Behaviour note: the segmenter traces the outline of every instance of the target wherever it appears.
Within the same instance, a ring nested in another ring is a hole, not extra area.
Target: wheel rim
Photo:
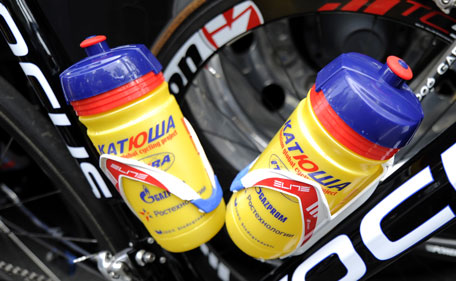
[[[101,279],[100,274],[93,268],[84,264],[80,266],[71,263],[76,256],[87,255],[96,250],[98,245],[96,239],[89,237],[86,229],[78,228],[79,224],[69,212],[60,196],[60,192],[21,147],[4,131],[0,129],[0,174],[3,178],[0,182],[0,244],[2,248],[2,256],[0,260],[0,274],[7,280],[69,280],[88,277]]]
[[[299,102],[307,93],[314,81],[318,70],[342,52],[362,52],[384,62],[388,55],[397,55],[407,61],[414,71],[416,77],[423,69],[447,44],[444,40],[433,34],[381,17],[362,14],[338,14],[313,14],[270,22],[241,37],[222,48],[202,66],[185,93],[185,103],[194,122],[200,131],[199,135],[214,148],[218,156],[228,163],[238,172],[258,156]],[[425,117],[433,124],[439,121],[429,114]],[[434,132],[435,136],[443,131],[444,126],[440,126],[438,132]],[[440,111],[446,111],[442,107],[449,104],[441,104]],[[424,108],[425,113],[435,107]],[[438,95],[427,100],[442,98]]]

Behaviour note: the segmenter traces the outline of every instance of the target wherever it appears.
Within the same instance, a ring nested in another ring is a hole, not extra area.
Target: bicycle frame
[[[177,280],[183,280],[181,276],[194,276],[193,272],[181,261],[182,256],[172,256],[164,251],[155,243],[151,244],[147,238],[151,237],[124,204],[117,192],[98,167],[98,154],[86,135],[73,110],[65,101],[60,85],[59,74],[66,68],[71,65],[68,55],[60,45],[41,10],[34,1],[14,0],[12,1],[0,1],[0,16],[4,20],[0,22],[0,29],[13,54],[17,57],[20,66],[44,109],[60,134],[70,153],[76,161],[87,181],[81,183],[81,188],[75,191],[84,196],[93,196],[100,199],[91,211],[101,217],[114,219],[117,223],[108,223],[109,220],[100,220],[100,225],[108,233],[117,233],[111,239],[111,245],[99,245],[103,251],[94,256],[101,266],[100,270],[107,278],[111,278],[108,271],[113,264],[127,260],[133,268],[133,275],[139,275],[147,280],[152,274],[159,280],[172,276]],[[146,268],[135,259],[135,255],[140,251],[146,249],[167,260],[166,264],[154,263]],[[71,198],[71,194],[66,195]]]
[[[405,163],[381,184],[367,202],[358,209],[341,224],[336,227],[308,251],[300,256],[292,258],[289,262],[278,268],[273,277],[263,280],[287,280],[274,277],[286,275],[293,280],[314,280],[312,276],[320,280],[336,280],[343,277],[347,280],[355,280],[368,278],[391,263],[413,247],[426,240],[437,232],[455,221],[456,201],[456,144],[455,140],[456,124],[449,128],[446,132],[411,159]]]
[[[73,113],[70,106],[66,104],[62,94],[58,74],[70,63],[67,55],[58,44],[57,40],[50,40],[55,37],[38,8],[23,1],[1,1],[0,6],[0,14],[4,19],[0,27],[4,36],[14,55],[18,58],[20,66],[27,77],[42,105],[61,135],[71,155],[76,159],[92,190],[93,195],[98,198],[109,198],[116,195],[103,177],[98,168],[96,152],[79,126],[77,118]],[[112,215],[111,207],[105,202],[100,201],[99,208],[95,211],[107,217]],[[128,242],[121,239],[114,244],[115,251],[122,249]],[[81,188],[78,192],[91,194],[87,188]],[[106,224],[107,229],[111,228]]]
[[[71,64],[65,52],[56,40],[52,40],[55,36],[45,22],[42,15],[38,13],[38,9],[32,5],[27,4],[26,1],[10,1],[6,5],[2,4],[0,12],[8,26],[2,26],[2,30],[13,53],[19,60],[19,64],[32,85],[43,106],[48,113],[51,120],[65,139],[67,147],[71,154],[78,162],[92,189],[94,196],[98,198],[111,198],[113,195],[105,180],[98,169],[97,153],[88,139],[78,126],[78,121],[70,106],[66,102],[60,88],[59,74],[63,69]]]
[[[456,203],[456,159],[456,123],[443,134],[414,157],[403,164],[379,186],[368,201],[303,254],[289,259],[262,280],[307,280],[320,279],[328,280],[343,278],[347,280],[368,278],[388,265],[405,253],[455,221]],[[98,166],[98,154],[83,131],[71,107],[65,103],[59,80],[59,74],[70,64],[68,56],[59,44],[36,3],[32,1],[20,0],[12,1],[0,0],[0,14],[5,21],[0,22],[0,27],[8,44],[33,87],[43,107],[58,130],[69,151],[78,163],[91,188],[81,188],[79,192],[93,194],[100,202],[97,212],[111,217],[112,212],[112,202],[119,204],[119,197],[115,190],[104,177]],[[120,251],[128,242],[128,237],[115,242],[115,250]],[[447,51],[453,55],[454,43]],[[438,77],[429,73],[426,77]],[[438,71],[438,67],[434,67],[434,72]]]

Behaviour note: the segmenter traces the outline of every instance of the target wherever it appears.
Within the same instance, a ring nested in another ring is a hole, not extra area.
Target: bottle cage
[[[298,200],[303,229],[299,242],[295,251],[281,257],[282,258],[301,254],[355,210],[370,197],[380,182],[388,172],[393,162],[394,157],[387,162],[383,164],[383,172],[362,191],[345,206],[334,214],[331,215],[329,207],[326,198],[320,185],[314,181],[300,176],[286,170],[264,169],[257,169],[249,172],[256,160],[239,172],[231,184],[230,189],[234,193],[250,187],[262,187],[281,192],[294,197]]]

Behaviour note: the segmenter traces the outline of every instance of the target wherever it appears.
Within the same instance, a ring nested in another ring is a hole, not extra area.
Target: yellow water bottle
[[[367,186],[384,173],[384,164],[402,147],[410,140],[423,118],[423,113],[419,101],[404,81],[412,78],[412,71],[404,61],[394,56],[389,56],[385,65],[362,54],[350,53],[339,56],[318,73],[315,84],[254,163],[244,169],[236,178],[231,187],[234,192],[227,207],[226,224],[230,237],[241,250],[255,258],[268,259],[286,256],[302,245],[310,238],[320,222],[338,214]]]
[[[87,133],[93,144],[101,155],[101,167],[117,188],[122,197],[135,215],[139,218],[157,242],[165,249],[172,252],[181,252],[193,249],[208,241],[220,230],[224,223],[225,204],[222,198],[222,191],[197,138],[189,123],[185,119],[174,97],[169,92],[161,71],[161,66],[157,60],[144,45],[128,45],[110,49],[106,42],[106,36],[92,36],[83,41],[80,46],[86,49],[88,57],[70,67],[60,75],[61,82],[67,101],[71,103],[80,120],[87,128]]]

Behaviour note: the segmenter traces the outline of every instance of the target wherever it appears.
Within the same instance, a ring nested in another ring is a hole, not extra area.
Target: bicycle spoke
[[[64,241],[74,242],[90,244],[94,244],[98,243],[96,239],[84,238],[75,237],[63,236],[58,237],[50,235],[37,233],[23,232],[12,232],[16,235],[19,236],[30,237],[46,239],[51,239],[55,240]]]
[[[246,127],[240,119],[240,114],[232,114],[228,115],[228,110],[232,110],[232,107],[228,107],[223,109],[217,104],[215,102],[211,97],[211,95],[206,91],[205,87],[201,87],[197,84],[193,82],[192,86],[195,92],[199,91],[199,95],[205,97],[206,106],[216,111],[218,115],[228,122],[235,128],[236,128],[237,132],[243,136],[243,140],[248,142],[254,147],[258,150],[258,152],[262,151],[267,144],[261,141],[261,137],[257,135],[254,131]],[[231,106],[235,106],[234,101],[230,103]],[[224,86],[227,91],[231,91],[228,87]],[[221,79],[225,79],[223,74]],[[204,128],[202,129],[206,130],[209,128]],[[215,75],[211,73],[210,76]],[[212,72],[216,70],[213,69]],[[222,82],[226,82],[225,80]]]
[[[96,239],[84,238],[77,237],[55,236],[47,234],[37,233],[33,233],[25,230],[16,224],[8,220],[3,217],[2,219],[10,228],[10,229],[10,231],[16,235],[21,236],[25,236],[33,238],[40,238],[55,239],[64,242],[68,241],[86,243],[97,243]],[[75,250],[78,251],[80,255],[85,255],[89,254],[87,251]],[[14,229],[14,231],[11,230],[12,229]]]
[[[4,162],[6,155],[6,154],[10,147],[13,141],[13,139],[14,138],[10,137],[5,147],[1,152],[0,157],[0,165]]]
[[[11,241],[29,258],[50,278],[53,280],[58,281],[60,280],[31,250],[13,233],[10,230],[3,221],[1,217],[0,218],[0,231],[1,231],[6,234]]]
[[[286,66],[285,65],[284,59],[282,58],[281,53],[277,48],[278,48],[276,43],[275,45],[273,38],[272,40],[271,37],[273,33],[271,32],[266,32],[266,37],[268,41],[270,46],[272,46],[273,51],[272,53],[273,55],[279,63],[280,66],[290,85],[292,89],[292,93],[298,101],[302,98],[298,95],[298,91],[294,81],[291,77],[289,71],[288,67]],[[291,40],[289,32],[288,31],[286,35],[283,33],[278,35],[281,36],[286,36],[288,37],[285,39]],[[268,31],[268,26],[264,28]],[[284,40],[279,38],[279,41],[284,41]],[[284,121],[285,121],[287,117],[285,117]],[[282,115],[281,118],[283,118]]]
[[[56,190],[51,192],[50,192],[43,194],[42,194],[25,199],[21,200],[21,204],[26,204],[34,202],[51,197],[62,193],[61,192],[60,190]],[[15,207],[17,207],[17,204],[13,203],[10,203],[0,208],[0,211],[2,211]]]
[[[220,109],[211,99],[208,99],[209,103],[220,113],[223,118],[229,122],[234,125],[235,128],[237,128],[239,133],[245,136],[245,140],[249,141],[257,150],[257,152],[260,152],[262,148],[258,145],[256,141],[253,140],[256,138],[253,138],[243,131],[239,129],[239,122],[235,119],[231,118],[221,110]],[[254,150],[251,148],[250,148],[250,149]]]
[[[20,236],[25,236],[49,251],[67,260],[69,258],[68,254],[63,251],[59,249],[54,245],[48,243],[40,238],[57,239],[59,238],[55,237],[51,237],[48,235],[35,234],[26,232],[25,230],[11,222],[0,216],[0,224],[7,225],[10,227],[9,232],[10,234],[14,235],[18,238]],[[78,263],[77,266],[92,274],[93,274],[103,279],[101,273],[89,266],[82,263]],[[80,242],[87,243],[87,242],[92,243],[94,242],[97,243],[97,241],[93,239],[89,239],[70,237],[64,237],[71,240],[68,241]],[[90,255],[88,252],[84,251],[82,252],[78,252],[79,255]],[[68,261],[72,263],[72,260]]]

